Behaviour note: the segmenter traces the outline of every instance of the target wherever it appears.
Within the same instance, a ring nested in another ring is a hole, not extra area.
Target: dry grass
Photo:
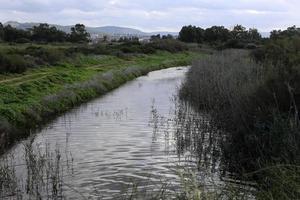
[[[293,166],[293,171],[284,167],[276,167],[277,170],[267,171],[263,173],[254,173],[251,178],[258,180],[260,189],[267,189],[267,193],[271,191],[283,198],[284,196],[291,197],[299,196],[299,174],[296,169],[300,161],[299,157],[300,153],[299,143],[300,139],[300,132],[299,119],[297,105],[299,105],[295,98],[295,89],[291,85],[295,85],[283,77],[288,77],[282,66],[266,65],[261,65],[249,58],[247,51],[230,51],[221,52],[206,59],[195,62],[189,73],[180,93],[181,98],[188,101],[199,111],[206,111],[211,115],[214,126],[225,132],[225,138],[222,145],[222,151],[229,170],[243,174],[246,172],[256,171],[264,167],[277,166],[280,164],[288,164]],[[279,182],[275,184],[274,179]],[[285,177],[284,174],[290,174]]]

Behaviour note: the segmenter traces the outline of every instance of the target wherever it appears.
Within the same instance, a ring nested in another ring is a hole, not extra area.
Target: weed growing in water
[[[72,163],[73,161],[69,154],[64,156],[68,159],[65,160],[58,146],[53,150],[48,143],[43,147],[42,147],[33,143],[33,139],[24,143],[23,153],[19,159],[23,161],[23,163],[16,163],[16,159],[9,154],[0,160],[0,197],[3,199],[64,199],[64,188],[69,186],[64,183],[65,177],[72,174]]]

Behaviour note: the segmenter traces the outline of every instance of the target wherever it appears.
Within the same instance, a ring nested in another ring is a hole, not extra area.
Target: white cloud
[[[300,13],[297,11],[300,6],[300,1],[296,0],[161,0],[159,1],[147,0],[64,0],[0,0],[0,21],[16,20],[22,22],[31,22],[35,21],[61,24],[66,25],[80,22],[90,26],[115,25],[133,27],[148,31],[165,29],[171,31],[178,30],[184,25],[192,24],[204,27],[215,25],[222,25],[230,27],[236,24],[242,24],[248,27],[256,27],[263,31],[270,30],[274,28],[284,28],[295,24],[299,26],[300,20]]]

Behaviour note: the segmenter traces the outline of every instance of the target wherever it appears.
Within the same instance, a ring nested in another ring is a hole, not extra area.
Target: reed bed
[[[300,186],[299,168],[300,158],[300,131],[298,109],[299,103],[295,97],[295,82],[290,78],[300,74],[288,75],[288,68],[285,70],[282,65],[275,65],[268,63],[259,64],[249,56],[249,52],[242,50],[226,50],[228,51],[219,52],[205,59],[194,62],[181,89],[180,94],[181,99],[187,101],[199,112],[207,112],[211,117],[211,123],[221,131],[223,139],[221,144],[223,160],[226,164],[228,170],[239,174],[242,179],[253,179],[257,181],[258,187],[264,194],[262,198],[273,199],[295,199],[299,198],[300,194],[299,190]],[[257,196],[261,197],[258,193]]]

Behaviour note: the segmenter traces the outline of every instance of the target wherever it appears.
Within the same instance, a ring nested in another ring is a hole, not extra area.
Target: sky
[[[52,24],[69,25],[80,23],[93,27],[110,25],[137,28],[143,31],[179,31],[182,26],[191,24],[205,28],[215,25],[222,25],[228,28],[232,28],[235,24],[241,24],[249,28],[257,28],[261,31],[265,32],[277,29],[283,29],[293,25],[300,26],[300,0],[0,0],[0,21],[4,23],[8,21],[29,22],[44,22]]]

